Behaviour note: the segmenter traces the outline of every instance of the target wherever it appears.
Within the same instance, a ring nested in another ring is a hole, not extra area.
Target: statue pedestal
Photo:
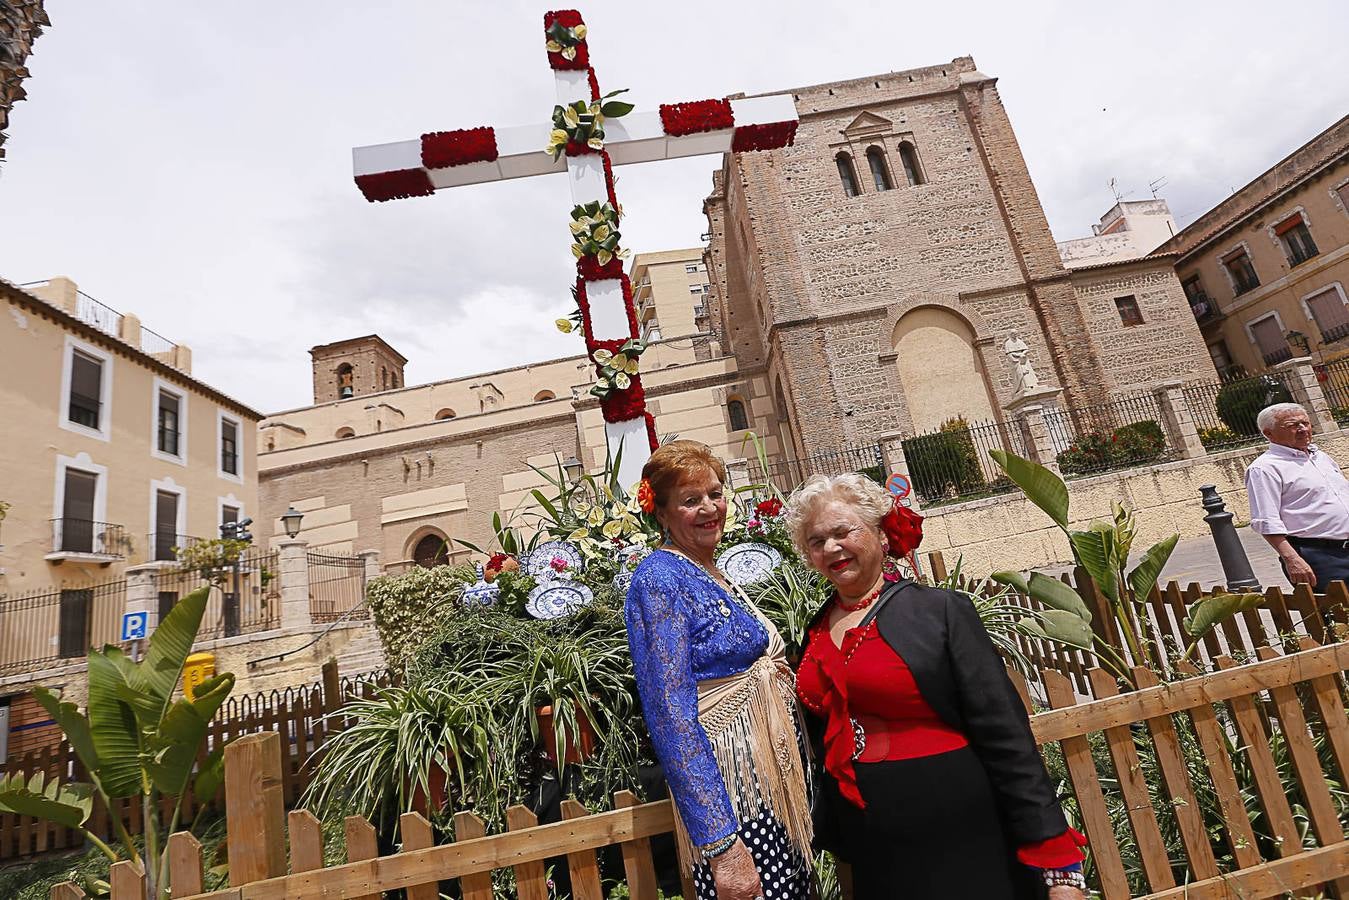
[[[1011,421],[1019,428],[1027,457],[1058,473],[1057,456],[1064,448],[1057,445],[1056,434],[1047,426],[1044,413],[1047,405],[1051,407],[1062,392],[1060,388],[1044,386],[1017,393],[1004,405]]]
[[[1029,406],[1047,407],[1051,408],[1055,406],[1055,401],[1062,392],[1061,388],[1049,386],[1039,386],[1039,387],[1017,393],[1002,407],[1014,417],[1019,417]]]

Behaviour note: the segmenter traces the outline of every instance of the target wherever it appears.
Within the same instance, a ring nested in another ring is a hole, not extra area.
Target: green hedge
[[[1215,403],[1217,414],[1228,429],[1239,435],[1253,437],[1260,434],[1256,421],[1258,414],[1263,408],[1278,403],[1292,402],[1292,395],[1280,380],[1267,374],[1224,385],[1218,392]]]
[[[1111,431],[1095,430],[1080,434],[1069,447],[1057,456],[1058,465],[1064,474],[1081,474],[1104,471],[1143,464],[1158,459],[1166,449],[1166,440],[1161,426],[1155,420],[1144,420],[1124,425]]]
[[[945,421],[938,432],[920,436],[903,441],[902,446],[915,490],[920,498],[931,499],[951,495],[957,496],[982,491],[987,486],[968,424],[962,416]]]

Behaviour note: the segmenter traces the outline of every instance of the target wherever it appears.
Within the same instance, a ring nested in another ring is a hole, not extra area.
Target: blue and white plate
[[[499,597],[500,589],[497,585],[485,581],[482,565],[477,565],[478,582],[466,587],[463,593],[463,603],[468,604],[479,604],[489,606],[494,604]]]
[[[577,581],[561,579],[541,583],[531,591],[525,605],[526,613],[537,619],[553,619],[566,616],[593,602],[593,595],[589,588]]]
[[[770,576],[782,563],[782,554],[776,549],[763,543],[747,543],[737,545],[723,552],[716,562],[719,568],[734,585],[743,586],[757,582]]]
[[[581,572],[583,559],[578,549],[574,544],[563,541],[550,541],[538,545],[528,556],[524,564],[525,572],[541,583],[561,578],[570,579]],[[567,568],[559,573],[552,565],[554,559],[564,559],[567,563]]]

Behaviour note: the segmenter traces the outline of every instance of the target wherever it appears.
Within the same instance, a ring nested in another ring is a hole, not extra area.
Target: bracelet
[[[699,848],[702,857],[705,861],[709,861],[729,851],[738,839],[738,834],[733,833]]]
[[[1068,886],[1073,887],[1085,893],[1086,889],[1086,879],[1078,867],[1071,869],[1042,869],[1042,875],[1045,883],[1048,887],[1061,886]]]

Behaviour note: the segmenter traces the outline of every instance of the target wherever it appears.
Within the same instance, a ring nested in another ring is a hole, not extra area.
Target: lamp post
[[[303,518],[303,514],[290,505],[281,518],[284,530],[288,537],[292,539],[296,538],[301,529],[301,523]]]
[[[569,483],[576,483],[583,473],[584,468],[583,463],[572,454],[562,465],[566,477]]]

